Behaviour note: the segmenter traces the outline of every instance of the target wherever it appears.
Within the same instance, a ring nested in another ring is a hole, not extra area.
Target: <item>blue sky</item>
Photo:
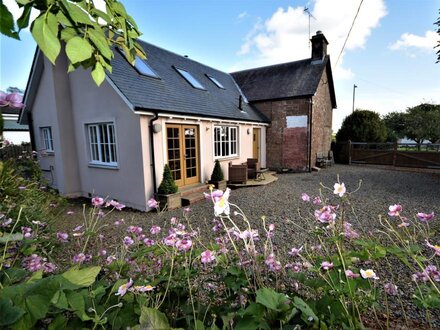
[[[311,35],[321,29],[330,43],[329,48],[334,74],[338,108],[334,110],[333,123],[334,131],[338,129],[344,117],[351,113],[353,84],[357,85],[355,107],[373,110],[383,114],[393,111],[400,111],[423,102],[440,103],[440,64],[435,64],[436,57],[433,47],[438,39],[433,23],[439,15],[440,0],[364,0],[345,48],[336,65],[343,44],[361,0],[319,0],[311,1],[257,0],[121,0],[128,12],[134,17],[143,33],[142,39],[157,45],[227,72],[307,58],[310,53],[308,46],[308,17],[302,10],[307,6],[315,19],[311,18]],[[9,86],[25,87],[30,69],[35,45],[28,30],[21,34],[22,41],[17,41],[1,36],[0,89],[4,90]],[[14,0],[5,0],[7,6]]]

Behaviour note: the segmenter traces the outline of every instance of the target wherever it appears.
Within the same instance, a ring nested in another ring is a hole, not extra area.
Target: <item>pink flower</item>
[[[31,272],[35,272],[41,269],[42,269],[43,265],[43,258],[42,258],[36,254],[33,254],[29,257],[27,257],[23,259],[23,265],[25,269]]]
[[[334,186],[334,192],[332,193],[339,195],[339,197],[343,197],[343,196],[346,192],[346,188],[344,183],[340,184],[339,183],[335,183]]]
[[[132,233],[138,235],[140,235],[142,233],[143,229],[141,227],[135,226],[130,226],[127,228],[127,232]]]
[[[120,219],[118,220],[117,220],[113,223],[117,226],[118,226],[124,223],[125,222],[124,219]]]
[[[25,238],[29,238],[32,237],[32,228],[23,226],[21,228],[22,233]]]
[[[214,212],[215,216],[219,216],[223,214],[227,216],[230,214],[230,208],[228,200],[229,198],[230,192],[230,188],[227,188],[219,200],[218,198],[217,202],[214,198]]]
[[[299,249],[297,248],[292,248],[291,251],[290,251],[287,253],[293,257],[295,257],[299,256],[300,252],[303,250],[303,246],[302,245]]]
[[[130,279],[127,283],[126,283],[122,285],[118,288],[118,292],[114,295],[120,295],[121,297],[125,295],[127,291],[133,284],[133,282],[131,278]]]
[[[46,273],[53,273],[57,267],[52,263],[50,262],[48,262],[43,264],[43,271]]]
[[[155,241],[151,239],[147,238],[146,237],[143,241],[143,243],[147,246],[153,246],[155,243]]]
[[[376,274],[372,269],[368,269],[366,270],[360,269],[360,271],[362,278],[367,279],[375,279],[373,280],[379,279]]]
[[[215,223],[214,227],[212,227],[212,231],[216,232],[220,231],[223,227],[221,223],[220,222],[220,221],[214,219],[214,223]]]
[[[359,274],[355,274],[353,271],[348,269],[348,270],[345,271],[346,277],[349,278],[357,278],[361,276]]]
[[[352,229],[352,225],[350,223],[346,222],[345,221],[343,225],[344,227],[344,236],[349,239],[355,239],[359,237],[359,234],[355,231]]]
[[[173,226],[174,225],[177,223],[177,218],[176,217],[172,217],[170,220],[170,222]]]
[[[402,211],[402,206],[399,204],[389,205],[389,210],[388,215],[393,217],[398,216],[399,216],[401,211]]]
[[[201,262],[205,264],[208,263],[209,263],[215,260],[215,256],[214,255],[210,250],[207,250],[201,253]]]
[[[118,259],[114,256],[108,256],[106,259],[106,264],[109,265],[114,261]]]
[[[164,238],[163,240],[164,244],[168,246],[172,246],[175,245],[175,244],[177,240],[176,234],[170,234],[170,235]]]
[[[184,212],[186,213],[190,213],[191,211],[192,210],[188,207],[186,208],[184,208]]]
[[[156,288],[155,286],[147,285],[145,286],[134,286],[129,290],[132,291],[142,293],[151,291],[155,289]]]
[[[161,227],[155,225],[151,227],[150,232],[151,234],[155,235],[159,233],[160,233],[161,229]]]
[[[73,211],[67,211],[66,215],[67,214],[68,215],[72,215],[76,213]]]
[[[83,225],[80,225],[76,227],[72,230],[75,232],[80,231],[83,227]]]
[[[329,270],[333,268],[333,263],[327,261],[323,261],[321,264],[321,268],[325,270]]]
[[[429,213],[431,214],[421,213],[417,213],[417,216],[421,222],[428,222],[433,219],[435,214],[434,213],[434,212]]]
[[[123,243],[125,247],[128,247],[134,244],[134,240],[130,237],[129,236],[125,236],[123,240]]]
[[[384,291],[389,295],[397,295],[398,291],[398,287],[395,285],[391,283],[386,283],[384,286]]]
[[[270,232],[274,231],[275,229],[275,225],[273,224],[269,224],[268,228]]]
[[[21,108],[25,105],[22,102],[22,96],[17,93],[13,93],[7,94],[5,93],[0,91],[0,107],[4,107],[8,106],[12,108]]]
[[[80,253],[76,255],[73,258],[73,262],[76,263],[80,264],[84,262],[86,259],[86,255],[84,253]]]
[[[399,224],[398,227],[401,228],[410,226],[410,223],[403,221],[401,221],[403,222]]]
[[[126,207],[125,206],[125,205],[116,201],[112,200],[109,203],[109,205],[113,206],[116,209],[120,211],[121,210]]]
[[[57,239],[61,242],[66,243],[64,242],[68,242],[68,234],[66,233],[61,232],[57,232],[56,237],[57,235]]]
[[[98,255],[102,257],[107,255],[107,251],[105,249],[101,249],[98,253]]]
[[[439,256],[440,256],[440,245],[431,245],[427,239],[426,241],[426,245],[434,250],[435,254]]]
[[[151,208],[157,209],[159,205],[159,204],[154,198],[150,198],[147,202],[147,206]]]
[[[177,240],[176,245],[177,249],[182,251],[186,251],[190,249],[192,245],[192,241],[188,239],[180,239],[182,240]]]
[[[104,199],[100,197],[95,197],[93,198],[92,198],[91,202],[94,207],[98,207],[103,205],[104,203]]]
[[[310,196],[308,194],[304,193],[302,193],[301,198],[304,202],[310,202]]]
[[[313,200],[313,204],[316,205],[318,205],[322,203],[321,199],[319,198],[321,197],[315,197]]]
[[[335,208],[329,205],[327,206],[325,206],[319,210],[315,210],[315,212],[314,214],[316,219],[322,223],[328,223],[333,222],[336,218],[336,213],[334,213]]]

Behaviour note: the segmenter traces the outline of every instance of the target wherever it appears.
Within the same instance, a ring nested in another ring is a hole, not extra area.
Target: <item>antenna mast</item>
[[[310,12],[310,11],[308,7],[305,7],[303,11],[304,12],[308,15],[308,30],[309,34],[308,39],[309,50],[310,48],[310,42],[311,44],[310,39],[311,38],[310,31],[310,21],[311,21],[310,19],[312,18],[316,20],[316,19]]]

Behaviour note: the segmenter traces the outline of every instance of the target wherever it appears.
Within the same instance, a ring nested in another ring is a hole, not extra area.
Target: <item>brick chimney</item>
[[[328,42],[321,30],[318,30],[315,35],[311,38],[312,49],[311,58],[312,62],[317,61],[322,61],[323,59],[327,54],[327,48]]]

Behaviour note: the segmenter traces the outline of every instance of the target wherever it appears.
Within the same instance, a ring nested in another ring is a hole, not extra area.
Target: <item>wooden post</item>
[[[348,164],[351,165],[352,153],[352,147],[351,140],[348,140]]]
[[[398,146],[397,142],[394,142],[393,151],[393,164],[394,168],[396,166],[397,152],[397,146]]]

